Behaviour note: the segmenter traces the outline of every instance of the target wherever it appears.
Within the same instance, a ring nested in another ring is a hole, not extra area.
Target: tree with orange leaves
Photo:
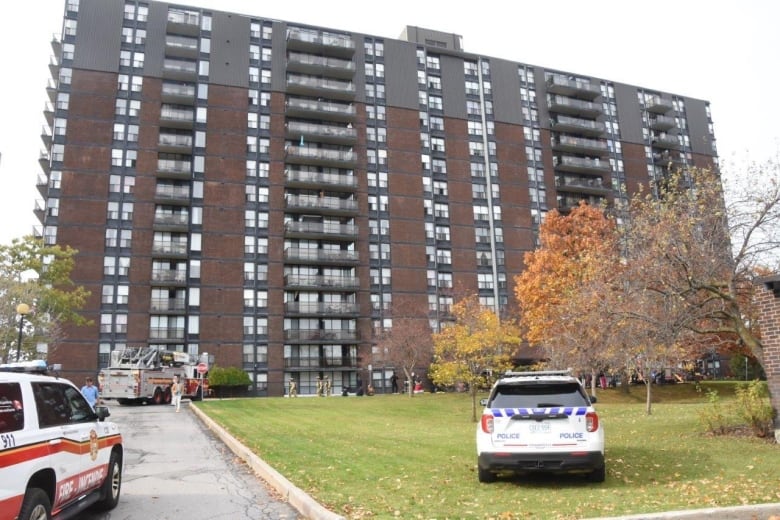
[[[541,248],[525,254],[526,269],[515,278],[515,295],[521,309],[520,323],[524,338],[529,344],[542,348],[548,364],[555,368],[569,367],[589,371],[595,376],[597,369],[605,364],[607,336],[615,332],[610,320],[608,299],[611,293],[612,281],[621,270],[615,221],[598,208],[582,203],[565,216],[554,210],[548,214],[540,229]]]

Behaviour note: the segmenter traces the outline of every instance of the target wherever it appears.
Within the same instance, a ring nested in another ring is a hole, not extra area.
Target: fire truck
[[[160,350],[147,347],[127,347],[111,352],[109,367],[101,370],[98,377],[100,394],[102,399],[115,399],[120,405],[131,404],[166,404],[171,402],[171,385],[176,375],[182,385],[182,397],[199,400],[208,393],[208,381],[206,377],[208,355],[204,353],[198,358],[185,352]]]

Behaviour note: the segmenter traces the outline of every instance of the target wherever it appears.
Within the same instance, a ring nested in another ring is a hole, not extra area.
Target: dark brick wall
[[[770,281],[763,281],[757,284],[757,290],[755,300],[760,310],[759,321],[763,346],[763,364],[769,387],[772,405],[775,410],[780,410],[780,276]],[[776,439],[780,442],[779,434],[780,430],[780,416],[775,418]]]

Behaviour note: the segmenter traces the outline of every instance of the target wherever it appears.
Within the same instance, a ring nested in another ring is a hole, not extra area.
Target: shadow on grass
[[[496,481],[532,489],[549,490],[574,487],[586,487],[631,488],[653,483],[680,480],[688,480],[706,478],[709,474],[706,468],[712,458],[697,451],[695,463],[686,463],[691,453],[683,450],[669,449],[658,449],[618,447],[606,450],[606,463],[607,477],[605,483],[594,483],[589,481],[586,474],[560,474],[529,472],[503,475]]]

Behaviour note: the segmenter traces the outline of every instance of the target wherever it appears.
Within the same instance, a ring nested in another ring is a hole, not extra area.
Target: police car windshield
[[[572,407],[589,406],[589,401],[583,393],[579,384],[572,382],[549,383],[549,382],[533,384],[512,384],[498,385],[489,406],[496,408],[526,408],[549,407]]]

